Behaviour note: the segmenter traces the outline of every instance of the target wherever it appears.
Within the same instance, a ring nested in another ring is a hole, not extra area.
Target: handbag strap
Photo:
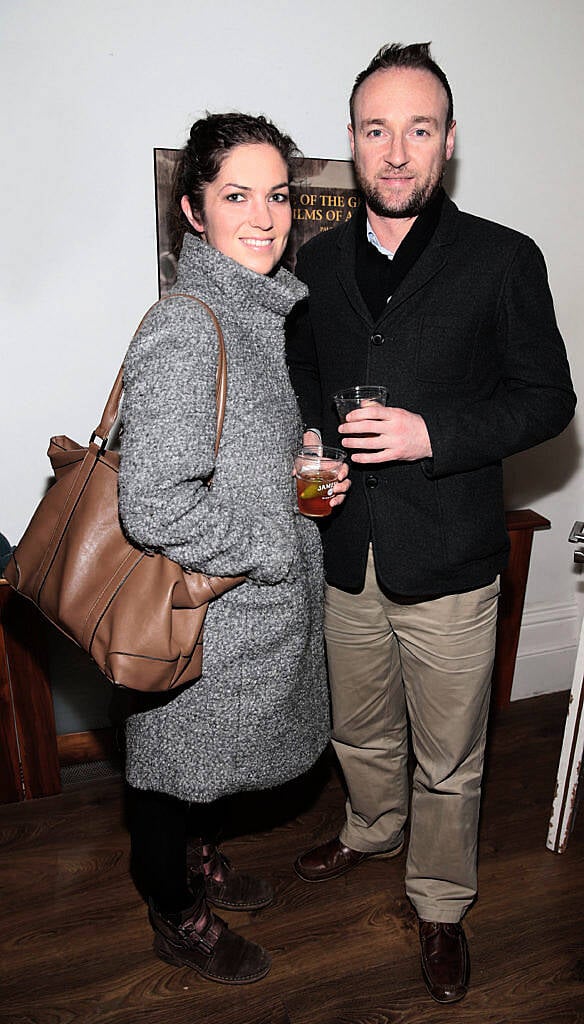
[[[144,322],[154,308],[163,302],[173,298],[183,297],[192,299],[201,305],[209,314],[216,329],[218,341],[218,361],[216,377],[216,400],[217,418],[215,448],[215,457],[217,456],[222,432],[225,411],[227,390],[227,366],[226,353],[223,335],[218,319],[212,309],[202,300],[193,295],[186,293],[170,293],[157,301],[147,310],[134,333],[134,337],[138,334]],[[121,398],[123,390],[123,372],[124,368],[122,364],[108,398],[99,423],[91,436],[90,442],[98,439],[103,450],[106,446],[111,429],[117,418]]]

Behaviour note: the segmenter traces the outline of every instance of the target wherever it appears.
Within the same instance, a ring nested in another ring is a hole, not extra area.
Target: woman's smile
[[[288,240],[292,219],[289,194],[288,171],[285,161],[276,148],[266,143],[238,145],[225,159],[217,176],[205,189],[202,213],[195,213],[183,202],[183,210],[192,224],[210,245],[249,269],[262,274],[269,274],[281,260]]]

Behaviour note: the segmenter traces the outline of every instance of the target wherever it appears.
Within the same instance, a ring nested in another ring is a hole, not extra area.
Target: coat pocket
[[[467,381],[472,376],[477,334],[477,327],[466,319],[455,316],[436,316],[428,315],[420,319],[417,339],[416,376],[417,380],[427,383],[448,384]]]

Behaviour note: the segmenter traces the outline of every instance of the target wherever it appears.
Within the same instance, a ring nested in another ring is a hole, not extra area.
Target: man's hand
[[[425,421],[421,415],[402,409],[374,404],[351,411],[347,416],[346,422],[339,427],[342,445],[350,452],[352,461],[356,463],[380,463],[398,460],[415,461],[432,456],[432,448]]]

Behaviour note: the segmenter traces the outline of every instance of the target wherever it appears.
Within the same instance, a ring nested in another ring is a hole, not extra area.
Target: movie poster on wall
[[[331,160],[312,158],[295,160],[296,168],[290,191],[293,219],[292,228],[284,262],[287,267],[293,271],[298,249],[311,237],[349,220],[355,213],[359,200],[351,161]],[[173,228],[168,216],[171,210],[172,186],[175,168],[180,154],[180,150],[156,148],[154,152],[156,215],[158,250],[159,294],[163,297],[172,287],[176,279],[177,245],[173,246]]]

